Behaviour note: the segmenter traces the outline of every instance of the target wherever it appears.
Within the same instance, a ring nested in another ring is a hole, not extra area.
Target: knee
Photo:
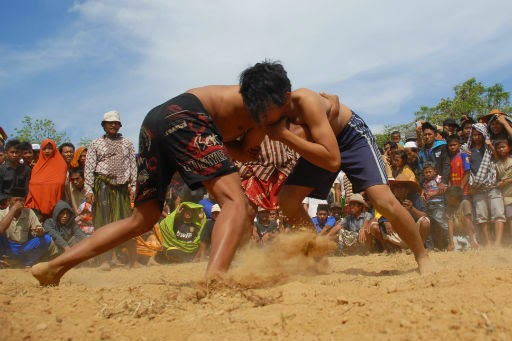
[[[52,237],[49,234],[45,233],[44,235],[40,237],[42,247],[49,247],[52,241]]]

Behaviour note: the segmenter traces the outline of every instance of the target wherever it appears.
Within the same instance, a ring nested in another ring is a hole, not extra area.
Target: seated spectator
[[[60,252],[66,252],[71,247],[87,237],[75,220],[75,215],[71,207],[65,201],[61,200],[56,205],[53,211],[52,218],[47,219],[44,223],[43,226],[46,232],[50,235],[57,246]]]
[[[78,148],[77,148],[74,154],[73,158],[70,163],[70,167],[73,168],[79,168],[83,169],[85,168],[85,164],[87,152],[88,148],[83,146]]]
[[[312,218],[313,223],[315,227],[317,233],[321,235],[329,235],[329,233],[335,225],[336,221],[334,217],[330,215],[329,208],[329,204],[319,204],[317,207],[316,216]]]
[[[40,259],[49,249],[52,239],[44,230],[35,213],[31,209],[23,207],[26,197],[26,192],[24,188],[13,188],[8,199],[9,204],[8,208],[0,211],[0,255],[22,263],[26,267],[30,267]]]
[[[319,204],[328,204],[327,198],[323,199],[319,199],[311,197],[305,197],[302,202],[303,206],[304,206],[305,210],[307,210],[309,216],[312,218],[316,216],[317,208]]]
[[[182,202],[176,209],[159,223],[160,230],[162,237],[163,250],[155,257],[158,262],[185,262],[193,260],[199,248],[200,242],[200,236],[206,222],[206,218],[203,206],[196,203],[186,202]]]
[[[75,220],[75,221],[79,226],[84,233],[88,235],[93,234],[94,232],[94,227],[92,222],[93,220],[92,209],[92,205],[85,201],[78,207],[77,214]]]
[[[339,202],[335,202],[330,205],[331,214],[334,218],[337,224],[340,222],[343,217],[344,213],[344,209],[342,205],[343,204],[337,203]]]
[[[467,249],[478,249],[479,246],[475,238],[473,224],[473,211],[471,203],[467,200],[465,200],[462,189],[456,185],[448,188],[446,195],[448,218],[448,234],[449,238],[448,245],[448,251],[457,251]]]
[[[273,239],[279,231],[279,227],[278,223],[275,219],[271,220],[270,217],[270,210],[264,209],[266,208],[259,207],[258,212],[256,216],[256,220],[254,223],[253,232],[253,236],[256,241],[259,245],[263,245],[267,242]]]
[[[32,171],[29,166],[20,163],[21,158],[20,145],[20,140],[12,139],[7,141],[5,148],[7,156],[5,164],[0,165],[0,209],[5,209],[7,206],[7,200],[10,196],[12,188],[24,188],[27,192]]]
[[[33,169],[29,185],[29,193],[25,205],[27,207],[38,211],[45,219],[51,217],[54,208],[56,204],[63,196],[64,188],[67,172],[67,165],[58,151],[57,151],[55,142],[51,139],[47,139],[42,142],[42,147],[39,158]]]
[[[206,216],[207,219],[211,219],[212,217],[211,213],[211,209],[215,203],[216,205],[217,203],[214,197],[209,193],[206,194],[208,195],[204,198],[198,201],[199,204],[203,206]]]
[[[199,249],[196,255],[194,260],[198,261],[202,261],[206,260],[209,254],[211,243],[211,237],[213,230],[214,224],[218,217],[221,211],[219,204],[214,204],[211,209],[212,219],[207,220],[204,227],[201,232]]]
[[[420,185],[416,182],[404,176],[399,176],[389,182],[391,190],[397,199],[407,210],[411,215],[415,221],[421,237],[425,244],[428,237],[430,228],[430,222],[426,212],[427,210],[420,195],[421,191]],[[385,249],[390,250],[396,247],[403,248],[408,247],[394,230],[392,225],[384,216],[378,220],[378,224],[372,226],[371,231],[374,236],[382,245]]]
[[[76,216],[78,213],[79,206],[86,201],[85,191],[85,187],[84,170],[81,168],[71,168],[69,172],[69,183],[66,187],[66,200],[71,206]]]
[[[339,248],[342,254],[350,254],[363,252],[371,249],[373,242],[373,236],[371,235],[369,226],[370,222],[373,217],[371,213],[364,211],[368,206],[361,194],[356,193],[352,195],[348,201],[350,212],[346,217],[342,218],[341,222],[334,227],[329,234],[338,233],[339,239]]]
[[[427,208],[427,214],[431,223],[431,238],[433,243],[433,247],[443,250],[446,249],[448,241],[448,227],[446,215],[446,209],[444,197],[444,189],[441,176],[439,176],[433,163],[426,162],[423,167],[423,173],[424,181],[422,184],[423,191],[422,196]]]

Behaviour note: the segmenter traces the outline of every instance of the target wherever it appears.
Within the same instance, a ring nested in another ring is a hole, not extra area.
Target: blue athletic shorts
[[[359,116],[352,112],[352,116],[347,125],[337,137],[338,144],[341,156],[341,168],[347,175],[352,184],[354,193],[360,192],[371,186],[383,184],[387,184],[387,176],[385,170],[385,166],[373,135],[368,127],[365,123]],[[308,196],[320,199],[326,198],[339,171],[333,173],[312,164],[302,157],[298,161],[292,172],[286,181],[284,185],[293,185],[313,188],[313,190]]]

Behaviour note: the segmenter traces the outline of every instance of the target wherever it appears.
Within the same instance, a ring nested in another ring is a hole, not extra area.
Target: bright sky
[[[434,106],[442,97],[453,97],[453,87],[473,77],[487,86],[502,82],[506,91],[512,91],[512,1],[474,1],[470,0],[450,1],[278,0],[265,1],[215,0],[204,1],[148,0],[119,0],[89,1],[41,0],[37,1],[1,0],[0,5],[0,123],[11,137],[24,116],[50,119],[76,143],[82,138],[96,138],[103,133],[100,123],[104,112],[115,110],[120,112],[123,123],[122,132],[137,145],[139,127],[146,113],[152,108],[192,87],[213,84],[236,84],[240,73],[244,68],[264,59],[280,60],[287,70],[294,88],[304,87],[338,94],[343,102],[361,115],[376,133],[385,125],[410,122],[421,105]]]

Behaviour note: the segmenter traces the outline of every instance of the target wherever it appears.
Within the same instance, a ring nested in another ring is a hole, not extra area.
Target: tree
[[[49,138],[55,141],[56,145],[60,145],[61,143],[69,140],[65,132],[57,132],[53,121],[49,119],[37,119],[33,120],[31,116],[25,116],[22,122],[22,126],[20,129],[14,128],[16,134],[16,138],[22,141],[27,141],[33,143],[41,143],[45,139]]]
[[[92,141],[92,139],[87,137],[82,137],[79,141],[77,147],[82,147],[80,146],[88,147]]]

